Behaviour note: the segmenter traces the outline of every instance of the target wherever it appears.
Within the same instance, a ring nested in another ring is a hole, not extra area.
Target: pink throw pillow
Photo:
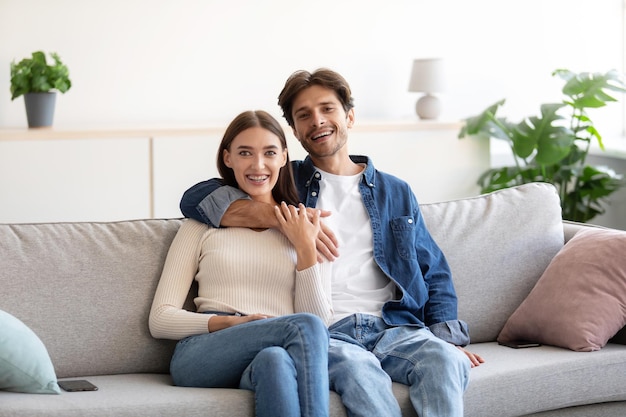
[[[603,229],[590,229],[578,232],[553,259],[528,296],[506,322],[498,337],[499,342],[525,340],[567,348],[576,351],[593,351],[601,349],[616,333],[626,325],[626,232]]]

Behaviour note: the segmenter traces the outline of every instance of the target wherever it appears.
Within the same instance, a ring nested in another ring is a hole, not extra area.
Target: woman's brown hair
[[[223,156],[225,150],[230,151],[230,147],[236,136],[245,130],[255,127],[260,127],[276,135],[279,139],[283,150],[287,150],[287,143],[284,131],[277,120],[268,113],[260,110],[242,112],[232,120],[225,132],[217,152],[217,164],[218,170],[225,184],[233,187],[240,188],[235,178],[234,171],[225,165]],[[284,201],[288,204],[297,205],[299,202],[298,194],[295,187],[292,168],[288,152],[287,153],[286,164],[280,169],[277,183],[272,190],[272,194],[275,201],[280,202]]]

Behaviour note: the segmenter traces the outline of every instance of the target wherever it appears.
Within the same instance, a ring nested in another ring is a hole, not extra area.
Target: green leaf
[[[616,71],[609,71],[607,74],[583,72],[568,79],[562,90],[564,94],[572,99],[573,107],[577,109],[592,108],[597,108],[605,106],[609,102],[614,102],[618,100],[608,94],[605,90],[622,92],[626,91],[623,82]]]
[[[47,66],[47,62],[45,54],[42,51],[32,52],[32,59],[34,63],[39,64],[43,66]]]
[[[559,124],[559,122],[564,118],[557,113],[564,105],[559,103],[552,103],[541,105],[541,117],[531,117],[524,120],[517,125],[513,139],[514,152],[522,158],[528,158],[535,152],[534,160],[539,164],[548,165],[556,163],[565,157],[569,152],[575,137],[573,133],[570,129]]]
[[[505,100],[500,100],[483,111],[483,112],[476,116],[465,119],[466,123],[462,128],[458,136],[459,138],[463,138],[467,136],[477,136],[487,138],[496,137],[504,139],[508,139],[508,134],[502,127],[498,125],[498,119],[496,119],[496,115],[498,108],[504,104]]]

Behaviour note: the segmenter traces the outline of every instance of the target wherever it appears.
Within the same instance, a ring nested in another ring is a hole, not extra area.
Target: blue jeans
[[[463,395],[469,381],[470,361],[458,348],[434,336],[427,328],[404,326],[388,327],[381,318],[364,314],[354,314],[330,326],[329,371],[330,385],[341,397],[349,416],[400,416],[401,412],[391,389],[391,380],[410,386],[410,399],[419,417],[463,417]]]
[[[317,316],[305,312],[291,315],[253,321],[210,333],[187,337],[177,343],[170,365],[170,371],[175,385],[193,387],[239,388],[253,390],[255,394],[255,416],[316,417],[329,415],[328,349],[328,331],[324,324]]]

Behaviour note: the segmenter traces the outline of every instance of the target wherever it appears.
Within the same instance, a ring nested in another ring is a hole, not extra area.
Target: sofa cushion
[[[99,387],[98,391],[75,393],[62,392],[61,396],[48,396],[34,399],[18,394],[0,392],[0,415],[4,417],[49,417],[53,416],[66,417],[156,417],[165,416],[206,417],[247,417],[254,416],[254,397],[251,391],[241,389],[219,388],[194,388],[174,386],[169,375],[157,374],[128,374],[124,375],[81,376]],[[418,417],[412,407],[407,386],[393,382],[393,390],[404,416],[409,417]],[[329,408],[331,417],[345,417],[346,413],[340,398],[335,392],[331,392]]]
[[[20,320],[5,311],[0,310],[0,390],[4,390],[14,392],[44,394],[59,394],[60,391],[52,362],[44,345],[34,332]]]
[[[560,408],[613,401],[626,401],[626,346],[609,344],[602,350],[587,354],[545,345],[533,348],[515,349],[499,345],[494,342],[468,345],[468,350],[479,354],[486,359],[485,363],[471,369],[469,385],[464,395],[464,417],[499,417],[524,416]],[[570,415],[585,416],[626,416],[626,403],[622,403],[622,413],[573,413]],[[562,412],[561,417],[570,416],[569,412]]]
[[[563,247],[564,237],[560,201],[554,186],[544,183],[531,183],[467,199],[420,205],[423,217],[432,235],[443,251],[450,265],[458,298],[459,318],[466,321],[469,326],[472,343],[494,341],[507,319],[526,297],[554,256]]]
[[[577,351],[593,351],[601,349],[626,323],[626,232],[614,230],[592,229],[578,232],[555,257],[529,295],[508,320],[498,338],[498,341],[529,340],[567,348]]]

